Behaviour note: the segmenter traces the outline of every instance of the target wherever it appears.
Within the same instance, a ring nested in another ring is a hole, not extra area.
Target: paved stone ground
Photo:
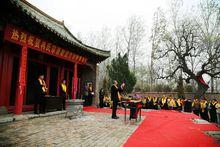
[[[122,116],[120,116],[120,119],[116,120],[111,119],[110,114],[98,113],[85,112],[84,116],[80,118],[76,119],[65,119],[63,115],[59,115],[55,116],[38,118],[16,122],[10,124],[0,125],[0,146],[55,146],[60,146],[64,147],[66,146],[87,147],[91,146],[92,147],[96,146],[99,147],[117,147],[122,146],[129,136],[130,136],[140,123],[134,122],[125,123]]]

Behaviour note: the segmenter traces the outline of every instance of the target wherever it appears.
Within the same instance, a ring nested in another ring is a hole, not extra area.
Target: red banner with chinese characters
[[[66,49],[61,48],[52,43],[40,38],[20,29],[15,27],[11,25],[7,25],[4,34],[4,39],[9,41],[23,46],[25,45],[30,48],[41,52],[61,58],[69,61],[74,62],[81,64],[85,64],[87,62],[87,58],[82,56],[80,56],[71,52]]]

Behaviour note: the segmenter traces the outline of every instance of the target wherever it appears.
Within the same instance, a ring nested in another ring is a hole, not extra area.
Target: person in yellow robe
[[[169,106],[171,110],[176,110],[177,107],[176,102],[173,97],[170,97]]]
[[[112,102],[110,97],[106,96],[105,95],[103,100],[104,104],[104,107],[108,107],[112,108],[113,103]]]
[[[199,98],[195,98],[193,101],[192,106],[193,113],[197,115],[198,116],[199,116],[201,109],[200,111],[201,107],[200,102],[198,99]]]
[[[161,99],[161,104],[160,104],[162,109],[165,109],[166,107],[166,103],[167,105],[166,101],[168,101],[165,99],[167,99],[164,95]]]
[[[177,110],[180,111],[182,111],[182,103],[180,98],[179,97],[176,101],[177,106]]]
[[[35,97],[34,112],[36,114],[42,113],[45,113],[45,95],[46,95],[48,88],[47,90],[46,82],[44,80],[44,75],[42,74],[41,76],[40,74],[35,84],[35,94],[36,92]]]
[[[67,95],[67,91],[66,80],[62,80],[62,83],[60,85],[60,96],[62,97],[63,101],[63,110],[67,109],[66,108],[66,103]]]

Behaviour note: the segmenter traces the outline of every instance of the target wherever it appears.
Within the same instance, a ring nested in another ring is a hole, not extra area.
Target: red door
[[[10,102],[11,86],[12,77],[13,65],[13,56],[10,52],[10,49],[7,49],[5,46],[1,54],[1,64],[0,84],[0,106],[7,106],[5,107],[9,108]]]

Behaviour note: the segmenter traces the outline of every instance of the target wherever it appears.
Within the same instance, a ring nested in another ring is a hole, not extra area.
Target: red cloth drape
[[[206,84],[202,76],[202,75],[198,76],[197,77],[198,81],[203,85],[208,88],[209,88],[208,84]]]

